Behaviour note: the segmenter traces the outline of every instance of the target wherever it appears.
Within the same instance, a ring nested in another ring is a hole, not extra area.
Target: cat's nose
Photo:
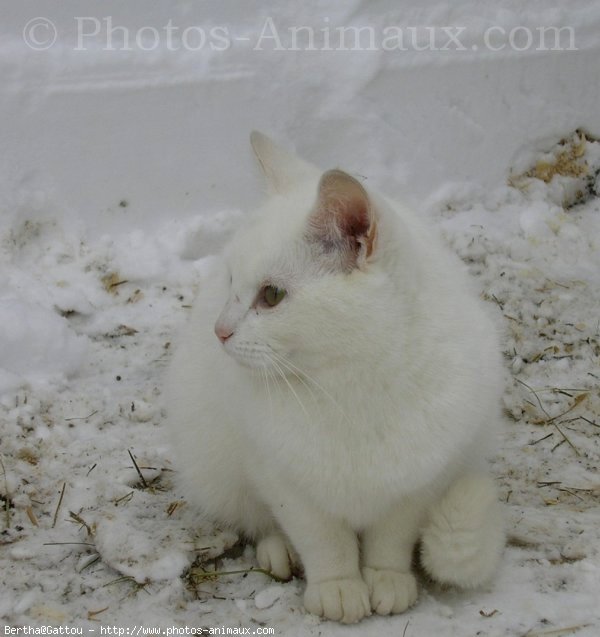
[[[223,344],[233,335],[234,331],[232,328],[224,324],[217,322],[215,325],[215,334]]]

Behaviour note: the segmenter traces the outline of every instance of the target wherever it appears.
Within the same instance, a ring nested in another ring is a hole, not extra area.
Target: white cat
[[[502,518],[494,483],[487,475],[482,457],[498,420],[502,379],[495,331],[456,258],[443,247],[433,231],[413,213],[362,186],[355,178],[339,170],[322,171],[276,147],[266,136],[255,132],[250,138],[271,192],[265,204],[246,220],[202,284],[191,319],[173,359],[168,382],[169,421],[187,497],[218,523],[231,526],[257,542],[257,562],[282,580],[290,577],[293,561],[301,562],[306,578],[305,607],[312,613],[343,622],[356,622],[373,611],[380,614],[401,613],[417,600],[417,583],[410,569],[414,545],[420,540],[422,565],[435,580],[464,587],[476,587],[492,577],[504,545]]]

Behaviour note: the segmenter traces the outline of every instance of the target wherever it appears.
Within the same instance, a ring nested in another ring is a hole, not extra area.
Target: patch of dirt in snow
[[[162,244],[134,235],[91,243],[71,238],[58,227],[39,227],[4,245],[4,262],[15,282],[34,286],[89,344],[85,362],[76,377],[35,383],[5,394],[0,401],[0,616],[11,625],[71,625],[98,629],[99,625],[197,627],[273,627],[277,634],[314,635],[359,634],[527,635],[596,634],[600,626],[597,597],[600,586],[600,204],[596,191],[566,207],[564,179],[586,179],[600,168],[600,144],[578,136],[572,158],[587,168],[578,175],[530,171],[517,184],[491,193],[485,198],[450,203],[435,218],[450,245],[462,258],[499,321],[506,364],[505,410],[508,422],[492,463],[509,513],[509,544],[498,579],[486,590],[464,593],[423,586],[420,603],[402,617],[369,619],[356,628],[343,628],[307,615],[302,608],[302,581],[277,584],[257,569],[253,548],[236,546],[236,537],[198,518],[178,494],[170,450],[162,424],[161,379],[175,333],[189,310],[197,270],[203,263],[183,260],[182,228],[165,230]],[[541,157],[537,165],[551,166],[553,157],[565,157],[565,143]],[[568,193],[578,191],[569,181]]]

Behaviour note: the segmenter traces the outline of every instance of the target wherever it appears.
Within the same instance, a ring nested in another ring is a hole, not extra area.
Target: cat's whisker
[[[261,375],[264,379],[268,397],[269,401],[270,413],[270,419],[272,423],[274,419],[274,415],[273,402],[270,388],[269,379],[269,370],[266,365],[261,368]]]
[[[309,413],[304,404],[288,379],[277,361],[273,357],[269,356],[274,368],[278,373],[292,393],[298,403],[306,416],[310,419],[311,417]]]
[[[342,408],[335,398],[312,377],[305,371],[295,365],[290,361],[279,354],[275,354],[279,357],[281,364],[285,363],[295,370],[301,375],[314,384],[319,390],[323,392],[342,413],[348,422],[350,423],[354,422],[344,413]],[[379,387],[389,402],[392,407],[395,403],[394,399],[387,388],[384,387]]]
[[[282,394],[282,390],[279,375],[274,372],[273,369],[274,367],[273,362],[268,352],[264,352],[263,354],[265,358],[264,364],[262,368],[264,371],[266,376],[271,383],[279,390],[280,394]],[[272,403],[273,395],[271,392],[270,395],[271,405]],[[269,384],[269,390],[270,388],[270,382]]]
[[[300,371],[293,368],[289,362],[284,358],[278,355],[277,361],[280,365],[297,379],[310,394],[310,396],[315,403],[318,404],[318,397],[312,387],[306,382],[308,378],[305,379]],[[322,392],[324,391],[317,384],[317,388]],[[277,356],[274,352],[273,354]]]
[[[341,406],[335,398],[319,383],[307,373],[303,370],[295,365],[285,357],[273,351],[272,350],[271,355],[277,358],[278,362],[286,368],[307,387],[306,383],[301,379],[305,378],[313,384],[318,390],[322,392],[325,397],[329,399],[332,403],[339,411],[344,420],[351,425],[355,424],[346,414]]]
[[[282,376],[280,372],[276,372],[273,365],[273,363],[271,360],[271,376],[273,380],[274,385],[277,387],[279,398],[285,402],[288,396],[287,388],[282,380]]]
[[[294,367],[287,359],[277,354],[274,350],[271,353],[272,356],[277,358],[277,361],[295,377],[309,392],[314,402],[317,403],[317,397],[314,391],[306,381],[300,369]]]

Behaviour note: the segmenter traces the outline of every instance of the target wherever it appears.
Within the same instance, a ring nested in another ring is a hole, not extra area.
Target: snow
[[[3,326],[0,348],[3,353],[3,371],[9,379],[15,375],[30,378],[36,377],[43,378],[56,375],[71,375],[78,371],[85,356],[87,348],[87,341],[72,330],[66,319],[40,305],[28,303],[16,296],[5,296],[0,301],[0,322]]]
[[[285,592],[285,588],[282,586],[269,586],[271,587],[265,588],[257,593],[254,598],[255,605],[257,609],[261,610],[269,608],[274,605]]]
[[[225,51],[170,51],[163,40],[155,50],[105,51],[102,31],[76,52],[78,3],[66,1],[51,10],[41,2],[7,4],[0,29],[1,68],[0,263],[0,618],[10,626],[33,625],[183,627],[274,627],[275,634],[296,635],[597,635],[600,630],[600,477],[600,196],[600,116],[597,87],[600,11],[596,2],[582,1],[558,8],[543,2],[405,2],[401,10],[392,1],[337,3],[320,0],[302,7],[273,2],[207,3],[174,2],[153,7],[136,1],[104,4],[93,15],[133,29],[174,25],[226,26],[230,34],[256,40],[270,15],[286,43],[290,25],[387,26],[465,25],[465,51],[275,51],[267,39],[261,52],[240,41]],[[427,213],[466,266],[499,320],[506,363],[504,404],[508,425],[491,464],[509,514],[509,542],[498,578],[485,590],[461,593],[422,582],[419,604],[401,617],[368,619],[356,627],[342,627],[305,614],[302,605],[303,582],[276,583],[256,569],[254,548],[237,546],[234,534],[215,528],[187,506],[177,488],[161,399],[162,377],[177,331],[187,316],[200,275],[262,190],[247,141],[251,128],[262,128],[325,168],[340,165]],[[474,51],[486,27],[571,26],[576,34],[577,51]],[[23,25],[40,14],[55,22],[59,40],[48,50],[34,52],[22,42]],[[548,175],[562,161],[571,172]]]

